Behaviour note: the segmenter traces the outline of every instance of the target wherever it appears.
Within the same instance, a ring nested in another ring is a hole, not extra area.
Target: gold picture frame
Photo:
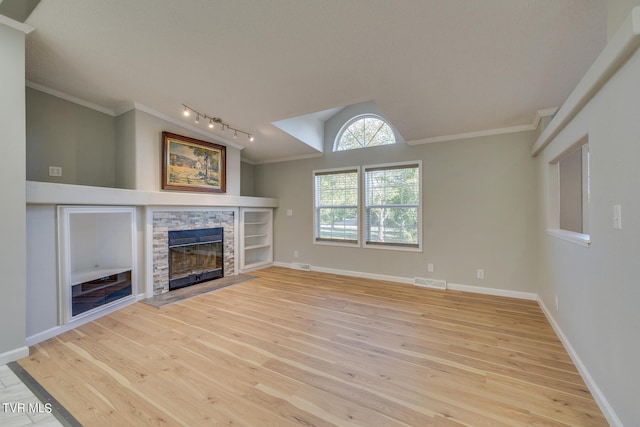
[[[163,154],[162,177],[162,190],[169,190],[222,193],[226,193],[226,147],[212,143],[167,132],[163,132]]]

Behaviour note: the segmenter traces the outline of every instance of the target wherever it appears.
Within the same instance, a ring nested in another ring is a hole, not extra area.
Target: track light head
[[[221,131],[230,130],[234,131],[233,138],[237,140],[238,133],[245,134],[250,142],[254,142],[254,136],[248,132],[232,127],[228,124],[218,117],[214,117],[203,114],[186,105],[187,104],[181,104],[184,108],[183,114],[186,118],[193,112],[196,116],[194,121],[195,125],[200,123],[201,116],[205,122],[208,120],[208,127],[213,130],[215,127],[215,123],[220,124],[221,128]]]

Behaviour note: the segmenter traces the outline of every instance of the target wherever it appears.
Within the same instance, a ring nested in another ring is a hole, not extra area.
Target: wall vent
[[[418,286],[431,288],[435,289],[446,290],[447,282],[443,280],[432,279],[419,277],[414,277],[414,285]]]
[[[294,268],[295,268],[299,270],[310,271],[311,269],[311,268],[310,264],[295,263],[293,264]]]

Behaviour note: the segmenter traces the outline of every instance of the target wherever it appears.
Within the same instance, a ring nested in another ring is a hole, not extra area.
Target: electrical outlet
[[[434,264],[430,263],[428,264],[427,265],[427,270],[429,273],[433,273],[434,271]]]
[[[300,251],[296,250],[294,252],[294,258],[298,258],[299,256],[299,252]]]
[[[480,279],[484,279],[484,269],[478,269],[477,272],[477,278]]]
[[[49,167],[49,176],[56,177],[61,177],[62,175],[62,167],[50,166]]]
[[[287,209],[286,213],[288,217],[289,216],[293,216],[293,210],[291,209]]]
[[[555,301],[556,311],[559,311],[559,299],[557,295],[555,297]]]

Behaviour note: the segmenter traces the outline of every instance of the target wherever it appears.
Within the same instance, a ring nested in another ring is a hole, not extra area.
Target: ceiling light
[[[233,138],[236,140],[238,133],[246,134],[249,141],[253,142],[255,139],[253,135],[247,132],[237,128],[235,128],[226,123],[221,119],[217,117],[212,117],[201,113],[186,105],[187,104],[182,104],[184,108],[183,116],[188,117],[192,113],[196,114],[195,124],[199,124],[201,116],[206,122],[207,118],[209,121],[208,126],[210,129],[214,129],[216,123],[221,124],[221,130],[225,132],[225,129],[234,131]]]

